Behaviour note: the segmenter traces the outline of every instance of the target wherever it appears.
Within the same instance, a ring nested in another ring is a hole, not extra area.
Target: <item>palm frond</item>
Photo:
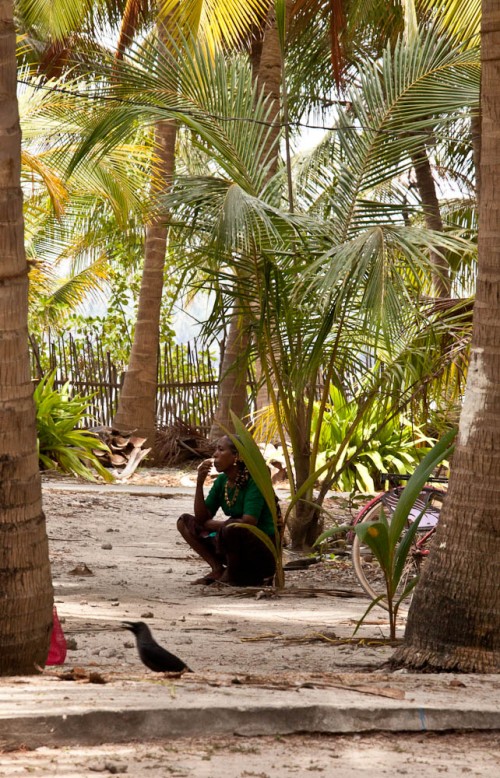
[[[477,46],[480,29],[481,13],[481,0],[419,0],[419,5],[435,22],[444,32],[455,35],[459,39],[470,45]]]
[[[16,11],[26,27],[38,28],[46,34],[50,31],[55,38],[63,38],[70,32],[81,27],[91,5],[90,0],[16,0]]]
[[[231,48],[242,42],[254,25],[259,25],[265,18],[268,8],[266,0],[214,0],[185,0],[181,3],[176,0],[160,0],[160,19],[166,23],[171,30],[177,28],[185,33],[204,38],[212,51],[223,43]]]

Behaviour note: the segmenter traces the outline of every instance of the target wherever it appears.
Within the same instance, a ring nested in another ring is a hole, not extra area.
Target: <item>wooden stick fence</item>
[[[165,344],[159,353],[157,407],[157,423],[160,428],[173,425],[178,418],[188,425],[198,429],[203,434],[208,433],[216,409],[218,385],[218,368],[208,354],[200,355],[195,343],[188,343],[186,347]],[[83,341],[76,341],[70,334],[48,343],[49,360],[47,365],[43,365],[39,345],[30,336],[30,351],[33,380],[38,380],[53,370],[56,371],[54,386],[59,388],[68,382],[75,394],[86,395],[94,394],[92,409],[96,425],[111,426],[117,407],[123,374],[121,367],[113,364],[109,351],[105,351],[100,340],[87,338]]]

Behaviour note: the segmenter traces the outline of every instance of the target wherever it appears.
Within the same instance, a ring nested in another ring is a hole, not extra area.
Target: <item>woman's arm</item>
[[[235,521],[239,523],[244,523],[256,526],[258,523],[258,519],[254,516],[248,514],[244,514],[244,515],[235,519],[232,519],[233,523]]]
[[[211,531],[217,531],[226,524],[231,523],[245,523],[253,525],[257,525],[258,521],[256,517],[246,514],[240,517],[231,517],[231,516],[224,520],[220,520],[211,518],[204,523],[204,528]]]
[[[198,468],[196,487],[194,502],[194,513],[196,521],[202,524],[204,524],[213,517],[205,504],[203,486],[210,470],[212,466],[212,460],[204,460]]]

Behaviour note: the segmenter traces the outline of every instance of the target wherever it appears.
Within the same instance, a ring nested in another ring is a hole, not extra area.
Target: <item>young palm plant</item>
[[[408,225],[403,180],[412,166],[411,152],[420,145],[422,135],[446,133],[458,110],[478,102],[478,52],[454,46],[430,29],[408,45],[405,41],[386,51],[379,65],[364,68],[348,108],[338,114],[337,130],[323,147],[321,157],[307,165],[307,178],[297,178],[298,208],[293,214],[281,208],[282,176],[267,180],[259,153],[266,131],[267,104],[254,93],[248,66],[238,58],[228,59],[191,42],[173,59],[164,59],[143,46],[118,70],[102,105],[87,117],[89,137],[78,158],[93,148],[100,154],[125,138],[132,118],[138,122],[174,117],[187,128],[207,159],[207,175],[178,179],[166,202],[175,218],[177,239],[187,245],[190,257],[205,269],[216,298],[215,318],[219,320],[230,308],[248,322],[249,341],[260,359],[276,417],[283,420],[279,433],[287,455],[293,507],[299,519],[294,545],[307,545],[317,533],[318,515],[310,506],[313,486],[319,475],[324,476],[319,502],[336,478],[345,448],[364,415],[375,402],[386,407],[388,419],[397,414],[452,362],[453,352],[430,348],[422,333],[438,342],[450,328],[444,314],[437,314],[423,296],[429,287],[429,251],[468,251],[471,245],[453,233],[438,234],[419,226],[417,204],[411,205]],[[318,430],[328,404],[330,383],[338,386],[357,400],[359,410],[340,450],[317,472],[318,435],[309,445],[317,378],[321,369],[326,387],[320,399]]]
[[[446,433],[424,458],[409,480],[400,497],[389,522],[382,510],[379,521],[359,524],[355,526],[355,531],[361,543],[366,544],[374,554],[384,575],[386,593],[374,599],[358,623],[358,627],[374,606],[384,599],[389,614],[390,640],[396,639],[397,616],[401,603],[410,595],[419,578],[412,578],[400,593],[396,595],[403,573],[408,556],[411,552],[412,546],[421,519],[425,510],[413,521],[409,523],[409,514],[418,496],[429,477],[439,464],[450,456],[454,448],[453,443],[457,430],[455,429]]]

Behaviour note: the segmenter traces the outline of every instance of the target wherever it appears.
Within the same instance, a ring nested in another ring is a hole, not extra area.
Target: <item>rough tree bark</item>
[[[404,646],[395,653],[394,661],[415,668],[472,672],[500,672],[500,513],[499,508],[500,474],[500,137],[498,130],[500,123],[500,5],[494,0],[484,0],[482,27],[482,77],[481,180],[478,275],[470,365],[448,492],[432,551],[414,595],[409,614]]]
[[[426,225],[428,229],[443,232],[443,224],[436,189],[436,185],[432,174],[432,170],[429,160],[426,147],[422,145],[422,148],[412,156],[418,188],[423,208]],[[436,251],[430,251],[430,257],[433,268],[432,277],[433,294],[437,297],[450,297],[451,286],[448,261]]]
[[[21,137],[16,96],[16,74],[17,70],[12,0],[0,0],[0,285],[0,675],[30,674],[36,672],[35,664],[43,666],[47,658],[52,622],[53,595],[46,530],[41,498],[41,482],[38,464],[35,415],[28,349],[28,271],[24,248],[24,228],[20,179]]]
[[[117,410],[113,423],[116,428],[128,431],[135,429],[140,437],[147,437],[147,445],[154,448],[156,425],[156,407],[160,314],[164,281],[165,259],[168,230],[167,222],[169,214],[163,213],[156,217],[152,223],[147,225],[143,274],[141,282],[137,320],[128,368],[126,372]],[[157,163],[153,174],[159,188],[166,192],[173,178],[175,161],[176,125],[170,121],[160,121],[155,128],[155,138],[157,149]]]
[[[217,411],[210,432],[210,438],[215,439],[221,435],[224,428],[233,431],[230,410],[240,417],[247,411],[248,395],[247,379],[248,371],[248,358],[245,353],[249,343],[249,332],[251,317],[237,312],[229,321],[227,344],[221,374]],[[262,29],[256,31],[250,54],[254,79],[272,101],[272,106],[269,120],[273,126],[273,131],[269,134],[262,154],[264,160],[271,155],[271,150],[276,147],[276,140],[280,132],[280,98],[282,67],[281,55],[275,18],[274,4],[270,3],[268,14]],[[260,363],[257,359],[256,372],[257,380],[260,384],[256,400],[257,409],[268,405],[270,401],[266,385],[262,380],[263,376]],[[269,168],[268,179],[276,172],[278,164],[278,154],[276,153]],[[287,5],[292,5],[291,0],[287,0]],[[236,343],[240,346],[235,350]],[[237,361],[231,362],[232,357]]]

